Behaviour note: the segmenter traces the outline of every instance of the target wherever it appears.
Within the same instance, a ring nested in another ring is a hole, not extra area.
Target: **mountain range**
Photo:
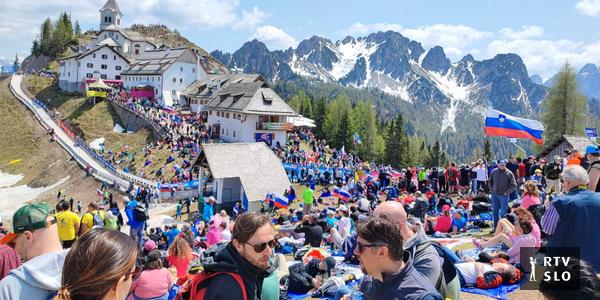
[[[395,31],[373,33],[364,37],[349,37],[336,41],[317,36],[304,40],[294,49],[270,51],[262,42],[255,40],[247,42],[233,54],[215,50],[210,54],[229,67],[241,68],[247,73],[259,73],[278,86],[285,86],[279,90],[285,93],[301,87],[316,96],[330,95],[338,91],[353,93],[357,91],[361,99],[350,99],[356,101],[371,99],[383,117],[401,112],[406,115],[411,134],[423,135],[429,143],[438,139],[452,157],[464,160],[473,154],[473,150],[483,144],[483,120],[487,108],[491,107],[516,116],[539,118],[540,104],[548,92],[538,75],[529,76],[527,69],[520,56],[512,53],[497,55],[490,59],[478,61],[469,54],[453,63],[439,45],[426,50],[418,41],[410,40]],[[600,86],[600,73],[595,65],[586,65],[579,74],[590,86],[589,91],[600,94],[593,86]],[[495,138],[491,140],[499,158],[516,150],[505,139]],[[532,144],[523,141],[523,145],[528,151],[533,151]],[[315,89],[322,95],[316,95]]]

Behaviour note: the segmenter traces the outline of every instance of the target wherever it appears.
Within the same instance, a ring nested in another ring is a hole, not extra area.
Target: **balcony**
[[[283,131],[293,130],[293,125],[290,123],[270,122],[257,122],[256,125],[256,130],[266,130]]]

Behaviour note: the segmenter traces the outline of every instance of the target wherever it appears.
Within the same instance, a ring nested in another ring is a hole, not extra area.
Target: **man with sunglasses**
[[[18,268],[11,271],[0,283],[0,299],[8,299],[15,300],[19,299],[28,300],[49,299],[61,286],[62,267],[68,250],[63,250],[59,237],[54,211],[50,206],[44,203],[36,203],[26,205],[17,210],[13,217],[13,231],[0,240],[0,244],[5,244],[13,247],[25,263]]]
[[[247,299],[261,299],[263,280],[269,276],[270,262],[271,255],[276,244],[274,237],[275,232],[268,216],[254,212],[249,212],[241,215],[236,219],[232,234],[232,241],[203,262],[204,272],[212,273],[217,272],[237,273],[243,281],[243,286],[241,286],[231,274],[219,274],[212,278],[206,286],[206,293],[204,299],[214,300],[219,299],[227,300],[238,299],[244,299],[242,288],[246,290]]]
[[[417,271],[413,265],[411,255],[403,250],[403,239],[398,225],[388,214],[381,214],[372,218],[365,225],[358,228],[358,238],[354,254],[359,258],[361,269],[366,275],[360,289],[368,299],[397,299],[430,300],[443,299],[429,280]]]

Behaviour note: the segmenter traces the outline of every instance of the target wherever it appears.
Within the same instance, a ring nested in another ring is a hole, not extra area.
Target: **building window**
[[[113,58],[113,60],[116,60],[116,55],[114,55]]]
[[[229,129],[226,130],[226,135],[229,135]]]
[[[146,81],[149,81],[149,77],[147,77]]]
[[[183,81],[181,77],[180,79],[180,83],[184,82]]]
[[[221,134],[224,134],[224,128],[221,128]]]
[[[236,137],[236,133],[234,129],[233,134],[234,139]]]
[[[194,68],[192,68],[192,73],[195,73],[196,71],[196,69]]]
[[[109,22],[112,22],[112,17],[108,17]]]
[[[230,114],[228,113],[226,113],[226,118],[229,118],[230,116]]]
[[[176,90],[172,90],[171,93],[174,97],[176,94]]]
[[[102,54],[101,57],[103,59],[107,59],[108,57],[108,55],[104,54]]]
[[[120,75],[116,75],[115,78],[115,80],[121,80],[121,76]]]
[[[95,58],[96,58],[96,54],[94,53],[92,57]]]
[[[107,65],[106,64],[102,64],[101,67],[101,69],[107,69]]]
[[[137,56],[139,53],[139,49],[135,49],[134,52]]]
[[[100,78],[103,79],[107,79],[107,75],[105,74],[101,74]]]
[[[70,77],[70,72],[69,73],[68,71],[67,76]]]
[[[87,63],[87,67],[89,68],[93,68],[93,63]]]
[[[104,18],[104,22],[107,23],[108,21],[108,17],[105,16]]]
[[[212,110],[210,110],[209,113],[209,115],[212,115]]]
[[[119,35],[116,35],[116,39],[118,40],[119,39]]]
[[[87,73],[86,76],[88,78],[93,78],[93,74],[91,73]]]
[[[122,69],[121,66],[115,66],[115,70],[121,70]]]
[[[158,78],[159,83],[161,78],[159,77],[158,77]]]
[[[176,78],[171,79],[173,80],[173,83],[176,83]]]
[[[180,67],[180,72],[183,72],[183,67]]]

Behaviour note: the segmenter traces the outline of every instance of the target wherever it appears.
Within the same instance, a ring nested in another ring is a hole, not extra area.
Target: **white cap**
[[[338,210],[346,212],[348,211],[348,207],[344,206],[346,205],[343,205],[339,206]]]

